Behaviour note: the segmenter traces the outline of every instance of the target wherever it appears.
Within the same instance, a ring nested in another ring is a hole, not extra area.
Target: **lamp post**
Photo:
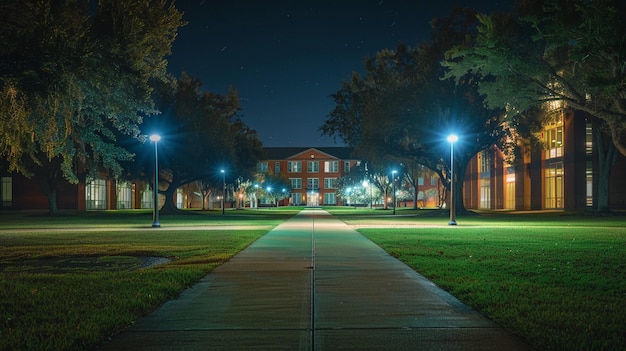
[[[447,138],[447,140],[450,144],[450,153],[451,151],[450,157],[451,161],[450,166],[450,216],[449,225],[456,225],[456,212],[455,203],[454,180],[454,143],[458,141],[458,136],[455,134],[450,134]]]
[[[396,213],[396,200],[395,181],[395,175],[397,172],[396,170],[392,170],[392,191],[393,211],[393,215],[397,214]]]
[[[225,212],[225,201],[224,203],[226,187],[225,182],[225,170],[221,168],[221,172],[223,177],[223,184],[221,204],[222,209],[222,213],[224,216]]]
[[[286,189],[284,188],[282,188],[282,196],[281,200],[283,201],[283,206],[287,206],[284,204],[286,203],[285,199],[286,201]]]
[[[274,202],[275,198],[272,195],[272,187],[268,186],[266,189],[269,198],[270,204],[270,210],[273,204],[277,206],[277,204],[275,200]]]
[[[153,222],[152,227],[156,228],[160,227],[159,219],[158,202],[158,186],[159,182],[158,177],[158,143],[161,138],[159,134],[153,134],[148,138],[154,143],[155,159],[154,181],[153,192]]]

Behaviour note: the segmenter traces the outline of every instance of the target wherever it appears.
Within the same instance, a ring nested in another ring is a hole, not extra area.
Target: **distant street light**
[[[456,214],[455,202],[454,181],[454,143],[458,141],[458,136],[455,134],[450,134],[447,138],[447,140],[450,144],[451,159],[450,168],[450,216],[449,225],[457,225],[455,216]]]
[[[282,196],[281,200],[283,201],[283,206],[285,206],[286,200],[285,202],[286,198],[286,189],[284,188],[282,188]]]
[[[269,185],[266,189],[267,191],[270,203],[270,209],[272,206],[272,202],[274,202],[273,200],[272,191],[271,193],[272,189]],[[276,205],[277,207],[277,204]]]
[[[224,216],[225,212],[225,201],[224,203],[226,187],[225,182],[225,170],[221,168],[221,172],[223,177],[223,184],[221,204],[222,209],[222,213]]]
[[[159,219],[158,200],[158,186],[159,182],[158,177],[158,143],[162,137],[158,134],[153,134],[148,138],[154,143],[155,149],[154,147],[155,153],[155,169],[154,173],[153,198],[153,222],[152,227],[156,228],[160,227]]]
[[[393,215],[397,214],[396,213],[396,202],[395,179],[395,175],[397,172],[396,170],[392,170],[392,188],[393,194],[392,192],[393,206]]]

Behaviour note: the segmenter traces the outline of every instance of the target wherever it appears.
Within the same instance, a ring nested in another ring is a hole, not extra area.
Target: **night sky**
[[[203,82],[202,90],[224,94],[230,85],[239,92],[243,121],[257,131],[264,146],[343,146],[340,141],[321,135],[318,130],[335,105],[329,96],[340,89],[342,81],[350,77],[352,71],[362,72],[364,58],[386,48],[394,49],[400,41],[413,47],[429,38],[430,22],[433,18],[446,16],[455,5],[469,3],[481,12],[506,11],[511,9],[514,0],[487,1],[483,0],[464,1],[460,0],[410,1],[390,0],[308,1],[178,0],[175,5],[183,12],[188,25],[180,29],[169,60],[169,72],[178,77],[184,71]]]

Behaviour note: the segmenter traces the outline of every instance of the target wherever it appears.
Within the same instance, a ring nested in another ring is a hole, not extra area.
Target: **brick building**
[[[304,205],[308,206],[331,205],[343,205],[341,198],[337,194],[336,181],[353,168],[359,165],[359,161],[351,156],[351,148],[341,147],[266,147],[267,160],[260,161],[257,172],[268,174],[287,180],[291,190],[288,202],[289,205]]]
[[[602,131],[594,131],[591,124],[583,115],[577,115],[578,112],[563,109],[558,112],[554,122],[546,125],[541,133],[544,147],[522,145],[521,158],[513,165],[507,164],[501,151],[494,147],[480,153],[470,161],[466,170],[463,196],[465,207],[469,209],[496,209],[529,210],[557,209],[583,211],[593,208],[598,196],[599,176],[598,146],[594,134]],[[610,206],[611,210],[626,210],[626,157],[616,152],[616,161],[609,178]]]
[[[545,126],[542,135],[544,147],[522,146],[521,158],[513,165],[507,164],[501,152],[494,147],[480,153],[468,163],[464,180],[463,199],[466,209],[495,209],[528,210],[556,209],[584,211],[593,207],[598,198],[599,178],[598,147],[595,143],[594,133],[598,133],[584,117],[563,109],[553,123]],[[280,177],[290,184],[290,194],[279,205],[346,205],[338,194],[337,181],[361,163],[351,153],[351,149],[344,147],[267,147],[267,159],[258,163],[258,173]],[[153,207],[153,194],[150,184],[143,182],[123,182],[104,175],[87,183],[73,184],[61,180],[57,194],[58,210],[76,210],[145,209]],[[0,172],[0,210],[48,210],[48,201],[37,181],[12,173]],[[610,205],[611,210],[626,210],[626,157],[618,153],[609,179]],[[203,205],[195,183],[178,189],[173,200],[178,208],[198,208]],[[420,206],[430,207],[439,205],[436,195],[423,194],[428,191],[441,188],[441,182],[431,174],[425,174],[421,180],[418,198]],[[411,206],[411,199],[401,202],[399,206]]]

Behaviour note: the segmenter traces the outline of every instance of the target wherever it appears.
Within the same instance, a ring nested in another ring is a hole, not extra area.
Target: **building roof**
[[[344,160],[354,159],[354,156],[352,154],[352,149],[348,147],[264,147],[266,154],[268,160],[282,160],[290,158],[295,155],[300,154],[309,150],[317,150],[321,152],[337,158],[337,159]]]

